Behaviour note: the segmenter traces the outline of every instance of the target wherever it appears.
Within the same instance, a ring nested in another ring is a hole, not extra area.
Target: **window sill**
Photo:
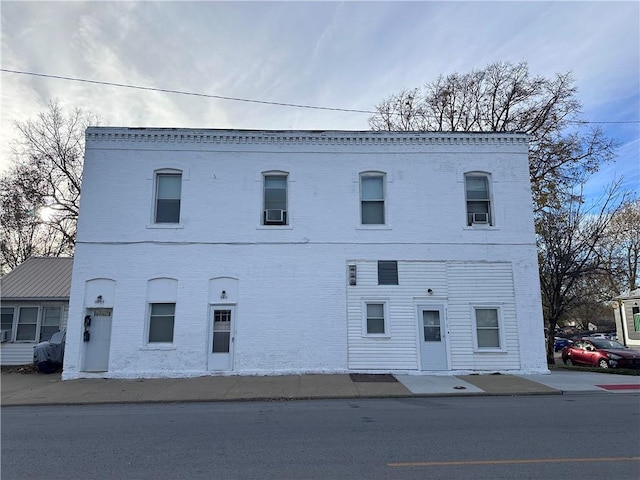
[[[475,350],[474,348],[474,353],[484,354],[485,353],[492,353],[490,354],[496,353],[500,353],[504,354],[508,353],[507,350],[503,349],[489,348],[485,348],[479,349],[481,348],[476,348]]]
[[[479,224],[475,224],[470,226],[468,225],[463,228],[466,230],[480,230],[484,231],[491,230],[498,230],[500,229],[496,226],[492,225]]]
[[[388,334],[364,334],[363,333],[362,338],[373,339],[391,339],[391,336]]]
[[[148,229],[182,229],[184,228],[184,224],[174,224],[168,223],[164,224],[160,223],[158,224],[152,224],[146,225],[147,230]]]
[[[392,227],[389,225],[360,225],[356,227],[356,230],[392,230]]]
[[[256,230],[293,230],[293,226],[291,225],[258,225],[257,227],[256,225]]]
[[[176,350],[176,346],[173,344],[156,344],[158,345],[147,344],[147,345],[140,347],[139,350],[146,351],[167,351]]]

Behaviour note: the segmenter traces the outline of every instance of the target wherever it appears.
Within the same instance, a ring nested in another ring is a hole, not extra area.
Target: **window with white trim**
[[[288,225],[288,210],[287,191],[288,175],[284,172],[263,173],[263,206],[262,225]]]
[[[364,303],[364,311],[365,317],[364,319],[365,335],[387,335],[387,326],[386,303],[378,301],[368,301]]]
[[[154,222],[161,224],[176,224],[180,222],[181,189],[182,183],[182,172],[173,170],[161,170],[156,173],[155,196],[155,203]]]
[[[385,225],[385,174],[381,172],[362,172],[360,175],[360,190],[361,224],[366,225]]]
[[[500,313],[498,308],[494,307],[474,307],[474,319],[476,334],[475,343],[478,350],[488,349],[491,350],[499,350],[505,348],[502,344],[500,326]]]
[[[477,225],[493,225],[491,203],[490,178],[489,174],[478,172],[465,173],[465,190],[467,223],[468,226]]]
[[[60,330],[61,326],[62,309],[59,307],[45,307],[43,310],[43,314],[40,329],[40,341],[45,341],[49,340],[53,334]]]
[[[173,343],[175,315],[175,303],[151,303],[149,306],[149,318],[148,339],[148,343]]]
[[[37,331],[39,307],[20,307],[19,309],[16,333],[16,342],[24,341],[35,342],[37,339]]]
[[[1,313],[0,330],[5,331],[9,331],[9,339],[11,340],[13,337],[13,325],[14,311],[15,311],[14,307],[1,307]]]

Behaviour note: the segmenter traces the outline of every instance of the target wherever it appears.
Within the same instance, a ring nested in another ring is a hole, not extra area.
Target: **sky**
[[[596,196],[615,179],[623,175],[625,188],[640,191],[640,1],[587,1],[547,2],[426,1],[228,2],[57,2],[1,1],[1,69],[253,100],[370,111],[379,102],[402,89],[420,87],[442,75],[482,68],[497,61],[528,62],[531,74],[549,77],[559,73],[572,72],[582,107],[582,119],[602,128],[618,145],[616,162],[604,165],[588,184],[587,195]],[[34,118],[54,98],[66,109],[80,108],[98,115],[102,125],[133,127],[172,127],[257,129],[368,130],[370,114],[290,107],[132,89],[4,72],[0,72],[1,101],[0,172],[9,166],[11,142],[18,136],[13,123]]]

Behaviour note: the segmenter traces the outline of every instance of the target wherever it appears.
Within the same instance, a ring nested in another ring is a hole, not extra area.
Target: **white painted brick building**
[[[94,127],[87,130],[84,181],[73,275],[63,377],[171,377],[213,374],[269,374],[313,372],[393,372],[443,374],[469,372],[547,372],[527,155],[527,135],[503,133],[425,133],[203,130]]]

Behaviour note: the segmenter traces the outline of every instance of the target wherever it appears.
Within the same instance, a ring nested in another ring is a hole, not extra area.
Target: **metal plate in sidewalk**
[[[390,383],[397,382],[397,379],[393,375],[389,374],[363,374],[353,373],[349,375],[353,382],[358,382],[381,383]]]

